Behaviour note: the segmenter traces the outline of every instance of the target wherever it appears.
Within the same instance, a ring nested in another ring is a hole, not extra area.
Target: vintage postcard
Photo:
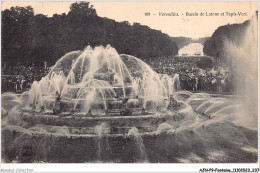
[[[99,171],[103,164],[128,163],[145,165],[146,169],[137,171],[152,171],[153,162],[160,166],[164,163],[181,164],[182,171],[209,172],[259,172],[258,159],[258,2],[254,1],[197,1],[89,1],[1,1],[1,152],[2,172],[47,172],[47,167],[33,167],[33,165],[45,165],[51,163],[76,163],[80,165],[84,163],[94,163],[95,167],[93,171]],[[55,170],[60,172],[73,171],[90,171],[65,166]],[[220,164],[213,167],[213,163],[236,163],[236,167]],[[126,166],[122,171],[133,171]],[[250,163],[251,165],[239,166],[243,163]],[[190,163],[196,164],[193,168],[189,167]],[[197,163],[205,164],[196,168]],[[158,171],[178,171],[162,169]],[[12,169],[12,165],[18,166]]]

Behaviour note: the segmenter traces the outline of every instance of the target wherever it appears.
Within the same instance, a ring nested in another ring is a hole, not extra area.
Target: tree
[[[28,7],[11,7],[10,10],[5,10],[2,14],[2,54],[3,62],[8,62],[6,63],[14,65],[17,63],[24,61],[23,58],[24,57],[28,56],[28,54],[32,48],[31,44],[32,36],[31,24],[34,18],[34,11],[32,7],[30,6],[26,6]]]
[[[93,6],[92,4],[91,6],[89,2],[82,2],[84,1],[81,2],[77,3],[79,2],[74,3],[70,6],[70,10],[69,15],[73,15],[80,16],[78,15],[86,16],[84,15],[89,16],[96,16],[97,14],[96,15],[96,11]]]
[[[241,39],[246,31],[247,28],[250,22],[249,20],[246,21],[240,24],[234,24],[230,25],[230,24],[222,26],[216,29],[212,36],[207,40],[204,44],[203,52],[207,55],[213,56],[215,58],[219,61],[226,62],[224,63],[228,63],[229,59],[227,59],[225,49],[225,42],[228,41],[229,41],[238,46],[240,46],[243,42]]]
[[[169,56],[178,54],[178,49],[174,41],[167,35],[158,30],[154,30],[146,26],[136,23],[132,25],[127,21],[121,22],[97,16],[96,11],[88,2],[78,2],[72,4],[68,15],[64,14],[54,14],[51,18],[41,14],[34,15],[33,9],[30,7],[13,7],[9,10],[2,11],[2,60],[11,66],[16,65],[17,61],[19,61],[24,65],[29,65],[33,63],[38,66],[42,66],[44,61],[46,61],[50,64],[54,64],[57,60],[65,54],[72,51],[84,49],[87,45],[91,45],[93,47],[101,45],[105,46],[109,44],[117,50],[119,54],[126,54],[133,55],[141,59],[156,58],[160,56]]]

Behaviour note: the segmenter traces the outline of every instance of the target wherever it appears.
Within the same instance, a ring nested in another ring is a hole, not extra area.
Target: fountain
[[[98,116],[124,114],[131,115],[140,114],[142,109],[148,110],[153,113],[159,109],[163,110],[168,103],[168,97],[179,87],[173,82],[177,80],[178,76],[170,77],[163,83],[159,75],[155,72],[146,64],[142,61],[132,56],[126,55],[119,55],[114,48],[107,46],[106,48],[102,47],[97,47],[93,49],[89,46],[82,52],[77,51],[70,53],[61,58],[52,68],[48,75],[38,82],[36,81],[32,84],[32,88],[29,92],[29,100],[30,106],[35,108],[48,111],[53,110],[57,114],[63,112],[74,112],[85,114],[91,110],[93,116]]]
[[[138,150],[137,150],[140,154],[139,158],[142,159],[139,161],[143,162],[147,162],[147,156],[145,151],[145,147],[143,143],[143,141],[141,137],[137,128],[136,127],[133,127],[129,130],[128,135],[129,137],[133,136],[135,141],[137,144]]]
[[[102,122],[105,117],[110,117],[107,121],[121,120],[121,127],[124,123],[123,115],[134,121],[142,121],[142,119],[147,119],[147,115],[151,116],[155,116],[159,113],[164,115],[168,114],[174,116],[174,113],[169,112],[169,107],[174,108],[172,102],[173,98],[171,94],[179,88],[178,74],[172,78],[168,76],[164,80],[146,64],[138,58],[126,54],[119,55],[114,48],[109,45],[105,48],[101,46],[94,49],[89,46],[83,51],[76,51],[69,53],[61,58],[52,68],[47,76],[43,77],[40,82],[34,81],[30,90],[27,94],[29,96],[20,104],[21,110],[23,113],[22,120],[36,123],[40,122],[44,125],[64,125],[76,127],[81,126],[87,127],[97,125]],[[55,121],[50,122],[47,120],[51,115]],[[80,121],[74,121],[76,117],[81,117]],[[37,118],[30,115],[36,114]],[[139,116],[138,118],[132,116]]]
[[[256,160],[255,153],[248,155],[249,148],[254,150],[257,146],[257,131],[249,129],[237,127],[234,112],[237,107],[230,99],[223,98],[215,99],[204,93],[193,93],[186,91],[179,91],[179,83],[178,74],[171,76],[158,74],[142,61],[136,57],[123,54],[119,55],[112,46],[91,48],[89,45],[84,51],[75,51],[67,54],[57,61],[48,74],[39,81],[33,82],[31,89],[18,97],[11,93],[1,94],[4,101],[1,110],[5,115],[2,121],[2,157],[5,162],[24,162],[29,163],[33,162],[70,163],[99,162],[121,162],[125,163],[134,162],[162,162],[167,163],[188,161],[189,153],[200,161],[205,161],[212,157],[213,153],[220,151],[225,157],[225,161],[234,162],[234,158],[224,155],[230,152],[234,155],[243,147],[243,154],[247,154],[247,159]],[[230,150],[221,150],[222,140]],[[228,141],[228,133],[223,133],[223,129],[232,135],[232,140]],[[244,134],[250,134],[250,139],[245,137]],[[204,114],[213,117],[208,119]],[[244,157],[237,156],[241,161]],[[236,135],[232,134],[237,131]]]

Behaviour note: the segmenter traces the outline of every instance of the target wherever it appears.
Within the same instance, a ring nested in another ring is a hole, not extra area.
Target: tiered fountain
[[[166,75],[160,76],[145,63],[137,58],[129,55],[119,55],[115,49],[108,45],[106,48],[101,46],[93,49],[89,46],[83,51],[75,51],[67,54],[57,61],[48,74],[38,82],[36,80],[29,91],[22,94],[18,105],[11,110],[6,118],[6,123],[10,126],[17,128],[13,133],[25,133],[25,131],[38,135],[45,135],[44,139],[49,135],[53,136],[62,135],[60,136],[81,137],[88,135],[98,136],[99,146],[103,135],[118,135],[129,136],[129,130],[134,129],[135,132],[142,133],[152,131],[156,131],[158,125],[169,120],[177,121],[184,118],[177,113],[177,109],[181,109],[180,103],[177,105],[172,95],[179,87],[178,76],[171,77]],[[99,130],[97,133],[97,127],[103,127]],[[139,135],[136,139],[140,139]]]
[[[244,162],[257,160],[257,130],[245,127],[238,117],[242,112],[236,111],[239,106],[235,98],[214,98],[204,93],[195,94],[187,91],[177,91],[179,87],[178,73],[174,76],[160,75],[155,72],[146,64],[133,56],[125,55],[119,55],[114,48],[108,46],[94,48],[88,47],[83,51],[77,51],[69,53],[56,62],[47,76],[43,77],[41,81],[33,83],[31,89],[19,96],[9,93],[2,94],[2,162],[35,162],[72,163],[95,162],[171,162]]]
[[[151,125],[159,120],[157,114],[164,115],[159,118],[172,117],[176,115],[170,110],[169,106],[173,100],[171,96],[178,86],[176,79],[176,75],[172,78],[168,76],[160,76],[142,61],[132,56],[126,55],[119,55],[114,48],[107,46],[106,48],[102,47],[97,47],[93,49],[89,46],[83,51],[78,51],[70,53],[61,58],[52,68],[48,75],[43,78],[40,82],[35,81],[32,85],[31,89],[27,94],[28,98],[23,100],[24,105],[20,104],[22,115],[22,120],[29,122],[28,126],[32,126],[39,124],[57,126],[67,126],[71,128],[90,128],[94,129],[95,126],[105,121],[114,130],[110,133],[122,133],[123,129],[128,130],[123,133],[126,133],[133,126],[142,126],[143,121],[150,121]],[[87,130],[87,132],[81,130],[81,133],[94,133],[94,130]],[[75,121],[75,118],[81,119]],[[48,120],[52,117],[51,121]]]

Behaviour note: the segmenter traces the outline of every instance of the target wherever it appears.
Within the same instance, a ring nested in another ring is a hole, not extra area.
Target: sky
[[[258,9],[257,2],[249,1],[239,1],[235,2],[229,1],[207,2],[203,1],[199,2],[171,1],[141,1],[130,1],[126,2],[120,1],[91,1],[90,4],[94,6],[99,16],[109,18],[119,22],[124,21],[128,21],[132,24],[135,22],[148,26],[153,29],[159,30],[173,37],[183,36],[195,39],[202,37],[210,37],[219,26],[236,23],[241,23],[250,18],[254,15],[256,10]],[[2,3],[2,10],[9,9],[13,6],[32,6],[34,10],[35,14],[44,14],[51,18],[53,14],[57,14],[68,13],[70,9],[70,5],[75,1],[37,1],[25,2],[13,1],[14,2],[7,1]],[[234,13],[246,13],[246,16],[227,16],[225,12]],[[160,16],[159,13],[172,13],[176,14],[177,12],[179,16]],[[204,16],[187,16],[187,12],[190,13],[198,13],[196,14],[204,13]],[[209,16],[209,13],[220,13],[219,16]],[[146,12],[150,12],[150,16],[145,16]],[[224,12],[224,16],[220,16],[220,14]]]

